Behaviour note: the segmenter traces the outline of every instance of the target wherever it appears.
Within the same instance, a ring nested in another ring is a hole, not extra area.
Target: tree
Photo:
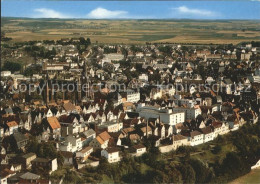
[[[196,174],[194,170],[191,166],[190,164],[182,164],[180,167],[180,171],[182,174],[183,183],[194,184],[196,180]]]
[[[13,72],[21,70],[21,64],[20,63],[7,61],[4,63],[4,65],[2,70],[7,70]]]
[[[207,181],[211,179],[209,177],[210,175],[210,171],[206,166],[205,164],[204,164],[200,161],[196,159],[191,159],[190,162],[190,164],[194,170],[196,175],[196,183],[206,183],[210,181]]]

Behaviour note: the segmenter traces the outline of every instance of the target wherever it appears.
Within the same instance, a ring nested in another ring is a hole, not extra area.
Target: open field
[[[44,40],[55,40],[63,38],[79,37],[80,36],[91,38],[92,42],[105,43],[143,44],[146,42],[159,42],[182,43],[212,43],[216,44],[227,43],[231,43],[236,44],[245,41],[260,41],[260,21],[231,20],[219,21],[186,20],[83,20],[45,19],[29,19],[7,18],[2,18],[2,29],[6,34],[7,37],[11,37],[15,41]]]
[[[260,169],[256,169],[254,170],[253,170],[249,173],[244,176],[241,177],[229,183],[230,184],[260,184]]]

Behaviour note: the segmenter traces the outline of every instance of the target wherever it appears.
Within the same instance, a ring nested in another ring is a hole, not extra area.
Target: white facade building
[[[119,152],[116,148],[106,148],[108,149],[103,149],[101,152],[101,156],[105,157],[108,161],[110,163],[112,163],[120,161]]]

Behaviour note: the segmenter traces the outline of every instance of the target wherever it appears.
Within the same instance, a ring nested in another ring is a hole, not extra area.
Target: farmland
[[[147,42],[160,43],[158,42],[181,43],[216,44],[231,43],[236,44],[245,41],[260,41],[260,21],[230,20],[221,21],[191,20],[106,20],[64,19],[40,19],[2,18],[2,19],[2,31],[5,32],[7,37],[11,37],[14,42],[37,40],[55,40],[63,38],[81,37],[87,37],[91,38],[92,42],[105,43],[143,44]]]

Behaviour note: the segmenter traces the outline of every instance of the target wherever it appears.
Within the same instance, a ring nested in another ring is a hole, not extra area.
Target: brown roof
[[[129,139],[132,140],[139,140],[140,138],[141,137],[137,134],[131,134],[130,136],[129,134]]]
[[[180,134],[176,135],[173,135],[173,141],[177,141],[186,139],[188,138],[182,135],[178,135]]]
[[[98,136],[97,135],[96,139],[101,145],[104,144],[104,141]]]
[[[76,110],[76,107],[70,102],[66,103],[63,105],[63,106],[66,111],[71,111]]]
[[[61,155],[62,153],[63,157],[68,158],[72,158],[73,157],[73,153],[71,152],[65,151],[61,151]]]
[[[85,148],[80,151],[81,153],[85,153],[92,149],[93,148],[89,146]]]
[[[202,135],[200,134],[202,133],[196,130],[191,132],[190,131],[190,136],[193,137],[198,135]]]
[[[111,148],[106,148],[106,150],[108,153],[112,153],[120,151],[115,147],[109,147]]]
[[[208,134],[212,132],[213,132],[211,127],[209,126],[202,128],[201,130],[203,134]]]
[[[106,141],[110,139],[112,137],[106,132],[108,131],[105,131],[101,133],[100,132],[99,137],[104,141]]]
[[[147,129],[145,125],[145,127],[141,128],[141,131],[145,133],[146,133],[146,128],[148,133],[149,132],[153,130],[151,128],[149,125]]]
[[[52,129],[62,128],[61,127],[61,126],[57,118],[55,117],[50,117],[48,118],[47,119],[47,120]]]
[[[138,149],[145,148],[145,146],[141,144],[137,144],[139,145],[134,145],[133,148]]]
[[[6,123],[8,127],[11,127],[18,126],[17,122],[16,121],[12,121],[7,123]]]
[[[214,128],[218,128],[222,126],[222,122],[220,122],[214,121],[212,124],[212,125]]]

